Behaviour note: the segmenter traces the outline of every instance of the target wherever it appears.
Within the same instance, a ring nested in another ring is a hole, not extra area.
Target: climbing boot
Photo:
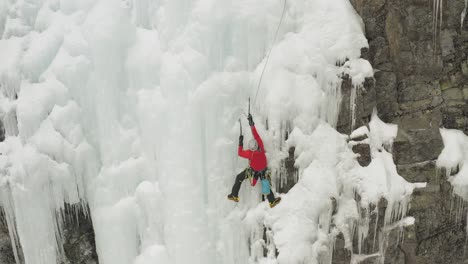
[[[271,209],[272,208],[276,206],[276,205],[280,203],[281,199],[281,197],[276,198],[272,203],[271,201],[270,205]]]
[[[239,202],[239,197],[235,196],[231,194],[230,193],[227,197],[228,199],[234,201],[235,202]]]

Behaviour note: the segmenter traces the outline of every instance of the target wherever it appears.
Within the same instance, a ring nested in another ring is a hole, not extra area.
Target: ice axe
[[[239,117],[238,122],[239,120],[240,130],[240,135],[242,135],[242,127],[241,120]]]

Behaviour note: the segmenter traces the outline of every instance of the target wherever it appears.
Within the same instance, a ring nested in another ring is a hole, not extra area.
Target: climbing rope
[[[258,84],[257,89],[254,100],[254,104],[253,105],[255,106],[256,101],[258,93],[260,89],[260,87],[265,70],[267,65],[273,48],[276,41],[279,30],[283,20],[286,8],[287,0],[284,0],[284,4],[281,17],[274,37],[273,42],[269,51],[267,55],[265,64],[261,73]]]

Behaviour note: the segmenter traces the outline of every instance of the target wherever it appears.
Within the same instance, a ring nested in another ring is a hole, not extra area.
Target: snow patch
[[[444,148],[440,154],[436,162],[437,167],[445,169],[446,175],[454,188],[454,193],[463,198],[465,201],[468,200],[468,150],[468,137],[462,131],[453,129],[439,129],[444,143]]]
[[[351,139],[355,139],[366,136],[367,138],[369,135],[369,129],[365,126],[363,126],[356,129],[351,133],[350,138]]]

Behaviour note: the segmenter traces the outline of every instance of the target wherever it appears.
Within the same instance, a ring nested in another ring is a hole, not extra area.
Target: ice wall
[[[153,263],[244,263],[271,262],[288,263],[285,256],[276,260],[275,246],[282,250],[296,238],[281,235],[282,223],[274,215],[285,210],[297,210],[286,196],[283,206],[271,211],[266,203],[260,203],[259,190],[243,185],[240,204],[236,206],[225,198],[237,173],[247,165],[236,157],[237,119],[245,115],[247,98],[257,93],[252,109],[259,132],[264,138],[271,168],[277,172],[290,144],[284,142],[285,134],[294,131],[299,139],[295,146],[307,153],[300,164],[302,181],[297,188],[311,184],[323,190],[323,199],[315,206],[304,210],[318,216],[330,205],[324,194],[337,194],[334,184],[338,173],[329,167],[339,164],[346,145],[334,129],[340,104],[341,75],[350,74],[356,85],[373,74],[367,62],[359,59],[361,48],[367,46],[360,20],[347,0],[288,1],[276,44],[272,42],[283,7],[283,1],[209,0],[120,0],[18,0],[0,2],[0,115],[5,124],[7,139],[0,144],[0,204],[5,211],[12,239],[27,263],[59,263],[63,257],[61,227],[65,203],[74,204],[77,211],[90,207],[89,214],[93,221],[99,262],[104,264]],[[257,85],[267,51],[273,44],[273,51],[259,91]],[[270,210],[272,214],[266,242],[263,238],[265,218]],[[324,236],[311,226],[307,236]],[[322,152],[311,152],[315,142],[321,145]],[[380,155],[384,167],[389,154],[383,151]],[[326,173],[315,178],[317,168],[325,168]],[[317,260],[318,255],[304,255],[302,259]],[[351,208],[346,199],[340,205]],[[267,257],[263,255],[264,247],[269,248]],[[329,217],[319,223],[330,224]]]

